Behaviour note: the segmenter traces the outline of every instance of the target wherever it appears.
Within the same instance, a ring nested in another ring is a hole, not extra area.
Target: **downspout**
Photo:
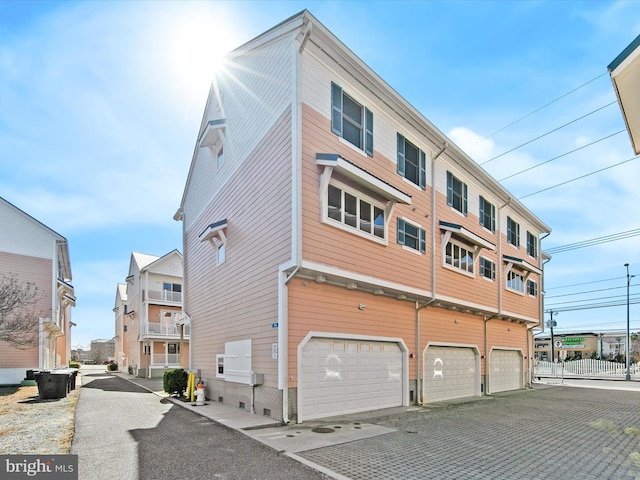
[[[422,352],[421,347],[420,310],[425,309],[435,301],[436,293],[436,220],[436,209],[435,162],[445,151],[448,146],[446,141],[441,149],[431,158],[431,240],[431,283],[432,299],[421,306],[416,301],[416,384],[417,394],[416,403],[423,406],[424,402],[422,393],[423,391],[423,381],[421,373],[421,362]]]
[[[294,268],[288,275],[282,266],[279,273],[278,354],[278,387],[282,392],[282,422],[286,424],[290,423],[289,414],[288,351],[288,284],[297,274],[301,268],[302,256],[302,134],[301,64],[301,57],[311,33],[312,29],[311,21],[307,20],[298,35],[302,35],[302,38],[292,39],[292,60],[294,64],[292,79],[291,139],[292,157],[291,161],[292,211],[291,215],[292,227],[292,256]]]
[[[498,315],[492,315],[491,317],[483,316],[484,324],[484,373],[485,371],[484,380],[484,395],[488,395],[489,373],[488,374],[489,362],[489,352],[487,326],[488,321],[495,319]]]
[[[502,209],[508,206],[511,202],[511,197],[509,197],[506,203],[498,208],[497,228],[498,246],[498,264],[499,268],[497,269],[498,281],[497,283],[498,287],[498,312],[502,314],[502,303],[503,297],[502,293],[503,287],[503,277],[502,254],[502,241],[501,236],[502,230],[501,213]]]

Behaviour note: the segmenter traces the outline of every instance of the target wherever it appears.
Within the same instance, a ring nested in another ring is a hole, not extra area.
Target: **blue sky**
[[[554,230],[542,244],[544,250],[640,228],[640,159],[611,167],[634,156],[623,121],[615,96],[606,67],[640,32],[640,2],[561,1],[335,2],[218,2],[124,1],[60,2],[0,1],[0,195],[69,240],[76,300],[72,345],[88,346],[92,339],[114,336],[113,308],[117,283],[126,278],[131,250],[161,256],[181,246],[181,224],[171,219],[180,202],[216,58],[306,8],[397,91],[497,179],[513,194]],[[624,302],[626,291],[626,263],[630,263],[632,302],[640,284],[639,236],[555,254],[545,267],[547,304],[559,309],[612,300]],[[561,312],[555,317],[561,330],[625,329],[627,308],[623,306]],[[631,304],[631,324],[640,330],[640,310]],[[603,168],[603,172],[529,195]],[[564,156],[517,175],[511,176],[560,155]]]

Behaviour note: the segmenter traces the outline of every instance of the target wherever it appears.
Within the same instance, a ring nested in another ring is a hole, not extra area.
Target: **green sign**
[[[564,345],[579,345],[583,343],[584,341],[584,337],[575,337],[571,338],[563,338],[562,341]]]

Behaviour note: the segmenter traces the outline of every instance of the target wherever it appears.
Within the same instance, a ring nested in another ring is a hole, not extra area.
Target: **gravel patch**
[[[0,387],[0,454],[69,454],[74,431],[74,416],[79,393],[78,386],[63,399],[40,400],[37,386],[27,386],[23,387]]]

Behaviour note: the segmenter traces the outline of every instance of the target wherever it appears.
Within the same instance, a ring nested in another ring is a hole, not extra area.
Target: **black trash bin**
[[[69,374],[66,373],[62,374],[58,374],[47,371],[43,371],[35,374],[40,399],[58,399],[66,397],[69,380]]]
[[[72,368],[59,368],[53,370],[52,373],[57,374],[65,374],[69,375],[69,382],[67,390],[68,394],[72,390],[74,390],[76,385],[76,378],[78,373],[78,369]]]
[[[39,370],[29,369],[30,370],[26,370],[26,380],[36,380],[35,375],[40,372]]]

